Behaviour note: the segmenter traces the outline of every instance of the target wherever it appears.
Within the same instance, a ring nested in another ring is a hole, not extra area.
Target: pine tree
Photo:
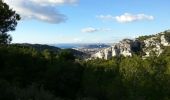
[[[17,21],[21,20],[20,19],[20,16],[12,9],[9,7],[9,5],[4,2],[2,1],[4,0],[0,0],[0,44],[6,44],[10,43],[12,39],[10,35],[8,34],[7,33],[7,32],[12,31],[14,31],[16,26],[17,26]]]

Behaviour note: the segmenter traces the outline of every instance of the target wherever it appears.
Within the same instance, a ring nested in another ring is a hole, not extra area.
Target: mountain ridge
[[[114,44],[111,46],[107,48],[103,49],[98,52],[94,54],[92,54],[90,59],[94,59],[98,58],[103,59],[107,59],[105,60],[112,58],[110,57],[118,56],[123,55],[121,56],[130,57],[134,55],[132,54],[140,54],[143,58],[148,57],[153,53],[154,53],[158,56],[164,51],[164,47],[170,46],[170,30],[166,30],[166,31],[158,33],[159,34],[144,36],[140,36],[137,38],[133,40],[131,39],[124,39],[118,43]]]

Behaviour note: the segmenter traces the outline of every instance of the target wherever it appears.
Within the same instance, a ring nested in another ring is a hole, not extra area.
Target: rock
[[[115,44],[108,48],[102,50],[98,52],[97,53],[92,55],[92,58],[98,58],[105,59],[109,59],[114,56],[118,56],[122,55],[126,57],[128,56],[132,56],[131,46],[133,41],[129,39],[125,39],[119,43]]]
[[[161,38],[161,44],[164,46],[170,46],[170,45],[166,39],[165,40],[165,35],[162,35]]]
[[[133,53],[141,52],[144,53],[143,58],[148,57],[153,53],[157,55],[158,56],[163,52],[163,48],[161,47],[166,46],[170,46],[170,44],[165,38],[165,33],[164,32],[154,35],[149,36],[143,40],[142,41],[137,39],[134,40],[126,39],[123,40],[118,43],[115,44],[110,47],[103,49],[96,53],[91,56],[92,58],[96,58],[107,59],[105,60],[112,58],[110,57],[118,56],[122,55],[126,57],[130,57],[134,54]]]

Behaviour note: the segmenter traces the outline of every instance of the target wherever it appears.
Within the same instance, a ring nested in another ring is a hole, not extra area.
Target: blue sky
[[[13,43],[40,43],[44,44],[65,43],[111,43],[116,42],[124,38],[133,38],[142,35],[147,35],[152,34],[166,30],[170,28],[170,12],[169,8],[170,2],[169,0],[15,0],[15,3],[11,0],[4,0],[21,15],[22,19],[18,24],[16,31],[10,33],[13,38]]]

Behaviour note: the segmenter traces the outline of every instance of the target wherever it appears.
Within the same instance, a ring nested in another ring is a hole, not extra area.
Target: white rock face
[[[145,47],[143,48],[143,52],[144,51],[146,55],[142,57],[149,57],[152,52],[156,53],[158,56],[164,51],[161,49],[161,42],[160,38],[156,37],[151,37],[151,38],[144,40]]]
[[[131,40],[125,39],[127,40],[124,40],[119,43],[115,44],[112,46],[108,48],[104,49],[100,51],[95,54],[92,55],[92,58],[97,58],[106,59],[106,60],[114,56],[117,56],[122,55],[126,57],[128,56],[132,56],[131,50],[131,46],[132,40]]]
[[[115,44],[108,48],[103,49],[96,53],[92,55],[92,58],[97,58],[106,59],[106,60],[112,57],[117,56],[123,55],[123,56],[127,57],[131,57],[133,52],[136,52],[133,50],[140,50],[144,53],[146,54],[143,57],[143,58],[148,57],[152,54],[156,54],[158,56],[163,52],[163,48],[161,47],[166,46],[170,46],[170,44],[165,38],[165,33],[163,32],[156,35],[152,36],[151,37],[141,41],[126,39],[123,40],[118,43]],[[166,31],[169,32],[170,34],[170,31]]]
[[[126,57],[128,56],[132,56],[132,51],[131,50],[132,42],[134,41],[130,40],[125,40],[121,41],[119,46],[121,47],[119,47],[120,53],[119,55],[122,55]]]
[[[162,50],[161,46],[170,46],[170,43],[165,39],[165,35],[162,33],[161,32],[162,36],[161,34],[160,37],[157,36],[149,38],[149,39],[144,40],[145,48],[143,48],[143,52],[144,51],[146,55],[143,57],[149,57],[151,53],[152,52],[156,53],[158,56],[163,52],[163,48]]]
[[[166,39],[165,40],[165,35],[162,35],[161,38],[161,44],[164,46],[170,46],[170,45]]]
[[[92,55],[92,58],[96,58],[105,59],[109,59],[112,53],[112,48],[110,47],[105,49],[104,49]]]

